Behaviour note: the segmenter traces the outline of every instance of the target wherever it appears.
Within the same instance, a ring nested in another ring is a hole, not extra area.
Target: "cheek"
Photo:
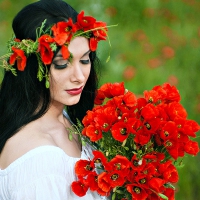
[[[88,79],[88,78],[90,74],[91,68],[91,64],[89,67],[84,70],[84,75],[86,79]],[[86,81],[87,81],[87,80],[86,80]]]
[[[50,88],[49,87],[50,91],[51,97],[54,97],[58,91],[59,86],[61,83],[60,84],[61,79],[59,79],[59,76],[56,76],[55,73],[51,73],[49,78]]]

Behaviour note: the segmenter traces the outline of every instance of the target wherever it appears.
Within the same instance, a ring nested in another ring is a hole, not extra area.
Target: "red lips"
[[[71,95],[77,95],[81,93],[83,89],[82,85],[80,88],[75,88],[68,90],[66,90],[67,93]]]

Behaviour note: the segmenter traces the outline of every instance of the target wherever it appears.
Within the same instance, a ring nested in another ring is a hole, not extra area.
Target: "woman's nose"
[[[74,82],[83,82],[85,79],[82,67],[80,64],[81,63],[73,63],[72,66],[72,75],[71,80]]]

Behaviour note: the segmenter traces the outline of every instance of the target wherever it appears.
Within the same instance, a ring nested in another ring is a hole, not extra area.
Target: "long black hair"
[[[6,142],[6,141],[28,123],[41,117],[48,109],[51,101],[49,89],[46,89],[44,80],[40,82],[37,78],[38,64],[36,56],[33,54],[28,57],[26,67],[23,72],[17,70],[17,76],[14,76],[10,71],[6,71],[1,85],[0,96],[0,154]],[[28,5],[21,10],[15,17],[12,25],[14,33],[17,39],[29,39],[36,40],[36,29],[41,26],[42,22],[46,19],[46,28],[60,21],[67,21],[70,17],[75,23],[78,14],[72,7],[62,0],[42,0]],[[82,93],[80,100],[76,105],[70,106],[67,107],[67,111],[72,121],[76,123],[78,118],[81,121],[87,110],[91,109],[94,105],[95,91],[97,88],[97,82],[98,82],[95,68],[99,66],[99,61],[96,55],[96,52],[90,52],[91,67],[91,71],[87,82]]]

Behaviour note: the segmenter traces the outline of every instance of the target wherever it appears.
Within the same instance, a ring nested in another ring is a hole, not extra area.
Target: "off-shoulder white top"
[[[87,194],[83,197],[79,197],[74,194],[71,190],[71,184],[76,178],[74,170],[74,166],[76,162],[80,159],[88,159],[91,155],[91,148],[87,145],[82,148],[81,158],[76,158],[68,156],[61,148],[54,146],[41,146],[31,150],[8,166],[5,170],[0,170],[0,200],[72,200],[77,199],[88,200],[92,200],[105,199],[97,194],[88,190]]]

